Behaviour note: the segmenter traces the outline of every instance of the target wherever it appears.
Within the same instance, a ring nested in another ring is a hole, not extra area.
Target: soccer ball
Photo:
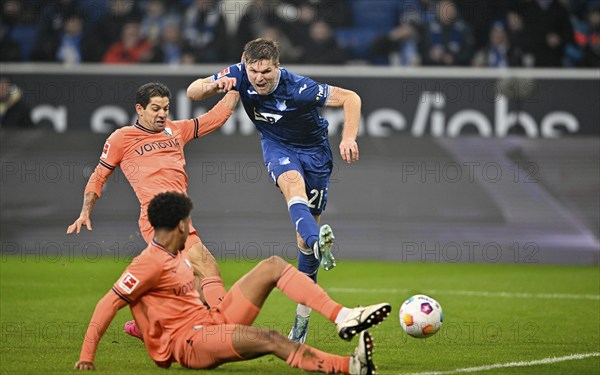
[[[443,312],[440,304],[432,298],[425,295],[414,295],[405,301],[401,306],[399,314],[400,323],[405,332],[411,336],[417,338],[426,338],[431,336],[439,330],[442,324],[443,318]]]

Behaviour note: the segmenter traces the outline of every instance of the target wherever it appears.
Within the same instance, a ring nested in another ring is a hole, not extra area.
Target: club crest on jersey
[[[103,148],[102,155],[101,153],[101,158],[102,158],[106,159],[108,156],[110,148],[110,144],[107,142],[106,142]]]
[[[283,117],[282,115],[267,113],[260,113],[255,110],[257,109],[254,109],[254,113],[255,117],[256,120],[261,121],[267,122],[273,124],[277,122]]]
[[[167,136],[172,137],[173,135],[172,131],[169,127],[165,127],[165,129],[163,131]]]
[[[221,77],[225,76],[230,73],[230,68],[228,67],[224,69],[217,74],[217,79],[221,78]]]
[[[129,294],[131,294],[139,283],[139,281],[135,276],[128,272],[122,277],[122,278],[119,282],[119,287],[124,291]]]
[[[276,107],[281,111],[285,111],[286,108],[287,110],[286,100],[280,101],[276,99]]]

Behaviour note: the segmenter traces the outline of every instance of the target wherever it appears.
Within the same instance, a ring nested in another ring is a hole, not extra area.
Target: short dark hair
[[[245,59],[246,63],[253,63],[262,60],[270,60],[277,64],[279,61],[280,53],[278,44],[274,41],[267,39],[261,38],[260,38],[247,42],[244,48],[245,55]]]
[[[193,206],[191,199],[182,193],[172,192],[165,192],[157,195],[151,200],[147,210],[150,223],[155,229],[163,229],[172,230],[177,227],[180,221],[189,216]]]
[[[171,93],[168,87],[162,83],[158,82],[151,82],[143,85],[139,87],[136,93],[136,104],[140,104],[145,109],[149,103],[151,98],[156,97],[164,97],[171,98]]]

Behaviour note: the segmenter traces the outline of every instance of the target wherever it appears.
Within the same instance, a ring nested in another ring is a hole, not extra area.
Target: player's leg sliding
[[[349,374],[366,375],[376,375],[376,367],[373,362],[373,355],[374,343],[372,337],[368,331],[364,331],[360,333],[358,345],[350,359],[349,368]]]
[[[388,316],[391,311],[391,306],[387,303],[383,303],[362,307],[358,307],[351,309],[341,310],[335,321],[337,325],[338,335],[343,339],[349,341],[355,336],[361,332],[375,325],[379,324]]]
[[[362,331],[358,344],[352,356],[346,357],[336,355],[323,352],[309,346],[302,344],[298,345],[296,350],[292,351],[286,360],[290,367],[297,368],[307,371],[330,373],[340,373],[354,375],[376,375],[376,367],[373,362],[373,348],[374,346],[372,336],[366,331]]]
[[[304,344],[298,344],[295,350],[290,353],[286,361],[290,367],[302,369],[302,370],[312,372],[320,372],[332,374],[337,373],[350,374],[350,367],[351,359],[348,357],[341,356],[324,352]]]
[[[351,340],[354,336],[367,329],[382,322],[389,314],[391,310],[391,306],[387,303],[349,309],[332,300],[323,289],[289,264],[287,264],[283,269],[277,281],[277,287],[288,297],[297,302],[305,305],[317,311],[331,321],[337,324],[339,336],[345,340]]]

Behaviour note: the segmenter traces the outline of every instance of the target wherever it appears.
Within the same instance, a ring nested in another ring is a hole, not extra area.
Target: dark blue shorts
[[[263,152],[263,157],[267,171],[272,181],[276,184],[280,175],[287,171],[292,170],[298,171],[304,179],[311,214],[316,215],[320,215],[325,209],[327,201],[327,193],[333,166],[333,158],[331,150],[328,144],[308,150],[291,147],[263,138],[261,141]]]

